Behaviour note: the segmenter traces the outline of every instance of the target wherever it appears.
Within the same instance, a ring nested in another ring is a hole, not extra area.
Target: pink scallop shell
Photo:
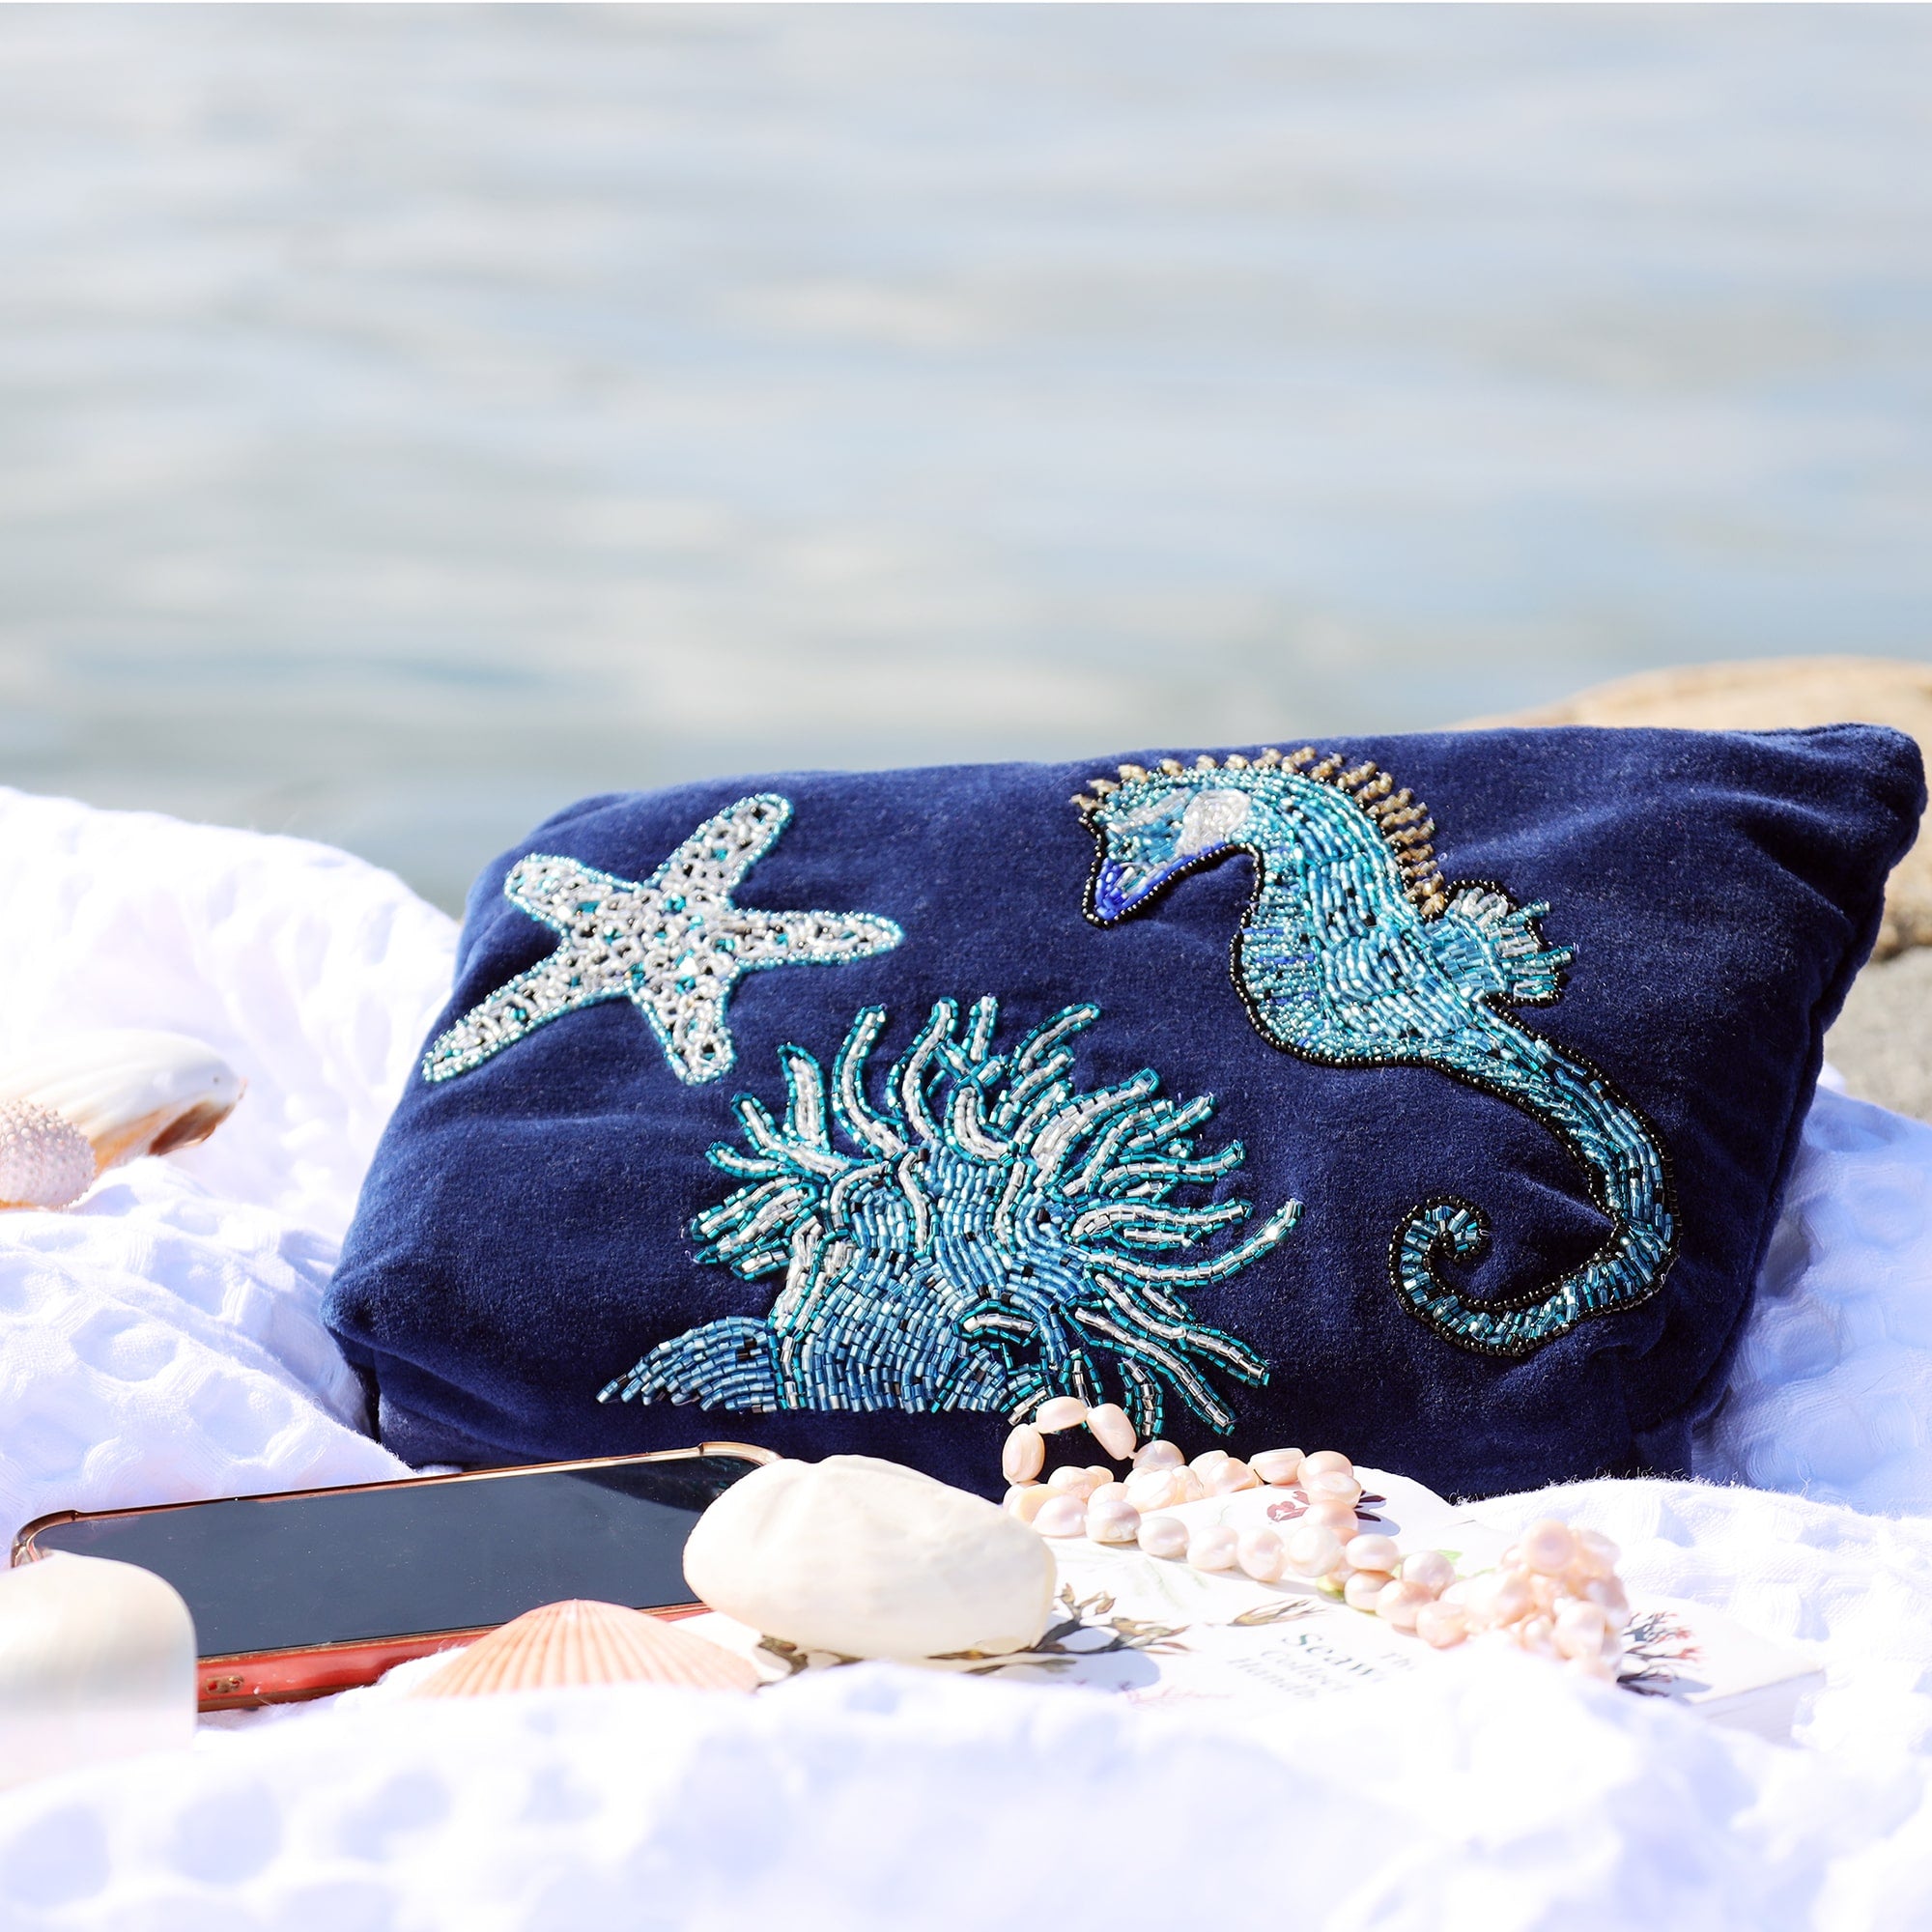
[[[637,1610],[594,1601],[572,1600],[540,1606],[485,1634],[411,1690],[414,1697],[464,1697],[527,1689],[642,1682],[709,1690],[752,1690],[762,1681],[754,1665],[722,1646]]]

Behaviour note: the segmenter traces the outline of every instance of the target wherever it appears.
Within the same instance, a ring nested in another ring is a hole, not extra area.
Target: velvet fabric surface
[[[384,1442],[412,1463],[500,1463],[747,1439],[790,1454],[872,1453],[995,1495],[1009,1417],[1059,1392],[1120,1403],[1185,1449],[1334,1446],[1459,1496],[1689,1465],[1689,1428],[1715,1398],[1769,1234],[1829,1025],[1876,931],[1887,871],[1911,841],[1925,796],[1917,746],[1894,731],[1851,725],[1760,735],[1560,728],[1328,741],[1322,763],[1160,748],[1120,760],[765,777],[584,800],[486,869],[471,892],[452,995],[380,1144],[325,1310],[376,1404]],[[1366,762],[1427,803],[1432,828]],[[1098,1460],[1084,1434],[1058,1460]]]

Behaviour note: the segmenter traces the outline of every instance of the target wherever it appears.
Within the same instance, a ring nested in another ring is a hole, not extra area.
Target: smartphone
[[[682,1553],[689,1531],[710,1501],[774,1453],[743,1443],[713,1442],[679,1451],[514,1467],[204,1502],[41,1517],[20,1531],[12,1549],[14,1566],[64,1551],[130,1562],[165,1577],[186,1601],[197,1634],[199,1708],[208,1711],[310,1698],[370,1682],[396,1663],[472,1638],[540,1605],[577,1597],[616,1603],[670,1617],[697,1610],[682,1573]]]

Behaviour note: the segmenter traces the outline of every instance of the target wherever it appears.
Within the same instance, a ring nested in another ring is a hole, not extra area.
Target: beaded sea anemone
[[[1197,1198],[1243,1163],[1241,1144],[1198,1151],[1213,1099],[1170,1100],[1151,1068],[1110,1087],[1076,1085],[1074,1040],[1100,1016],[1094,1005],[1068,1006],[1029,1033],[1009,1056],[992,1052],[999,1005],[985,997],[961,1021],[954,1002],[941,1001],[874,1100],[867,1093],[870,1052],[887,1020],[882,1007],[857,1013],[828,1079],[815,1057],[794,1045],[781,1048],[789,1099],[782,1124],[752,1094],[735,1098],[745,1146],[714,1145],[708,1158],[743,1183],[691,1223],[701,1260],[752,1280],[783,1271],[784,1283],[767,1317],[710,1321],[656,1347],[599,1397],[684,1402],[747,1410],[982,1410],[1023,1419],[1053,1395],[1120,1400],[1144,1435],[1159,1431],[1170,1396],[1220,1432],[1236,1420],[1209,1376],[1260,1385],[1267,1367],[1239,1340],[1196,1319],[1183,1293],[1227,1280],[1272,1249],[1293,1227],[1300,1204],[1288,1201],[1244,1240],[1193,1256],[1251,1214],[1248,1202]]]

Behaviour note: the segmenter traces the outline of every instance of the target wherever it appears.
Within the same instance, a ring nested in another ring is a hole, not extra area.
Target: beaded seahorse
[[[1473,1261],[1488,1242],[1484,1213],[1466,1200],[1434,1199],[1416,1206],[1399,1226],[1390,1248],[1390,1277],[1407,1308],[1445,1339],[1484,1354],[1523,1357],[1591,1318],[1637,1306],[1657,1293],[1675,1255],[1679,1229],[1665,1151],[1647,1122],[1596,1067],[1529,1029],[1505,1009],[1554,1003],[1573,954],[1543,943],[1544,903],[1520,906],[1492,883],[1444,883],[1429,841],[1435,830],[1424,807],[1368,761],[1356,767],[1308,749],[1293,753],[1120,767],[1121,780],[1098,779],[1075,801],[1098,842],[1087,898],[1088,918],[1104,927],[1143,909],[1180,876],[1240,851],[1253,857],[1257,885],[1233,947],[1233,977],[1257,1029],[1272,1043],[1310,1062],[1340,1067],[1412,1065],[1436,1069],[1514,1104],[1548,1127],[1585,1170],[1591,1198],[1611,1224],[1609,1236],[1588,1260],[1549,1285],[1474,1300],[1436,1272],[1444,1260]]]

